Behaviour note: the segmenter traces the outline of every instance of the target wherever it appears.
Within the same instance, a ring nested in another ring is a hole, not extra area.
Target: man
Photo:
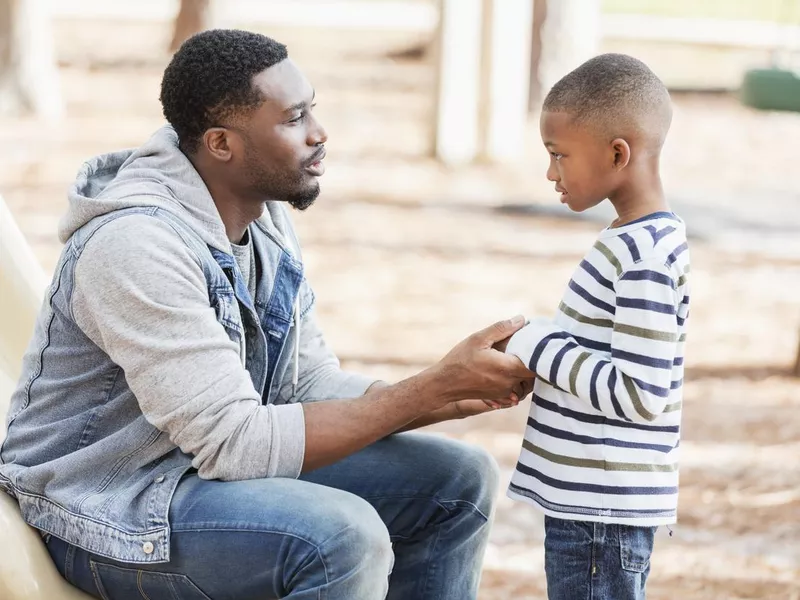
[[[327,136],[313,114],[314,90],[278,42],[244,31],[209,31],[186,41],[165,71],[160,101],[171,127],[160,130],[140,149],[104,155],[85,163],[70,193],[70,210],[60,228],[66,244],[24,362],[24,372],[10,407],[8,436],[0,454],[0,483],[18,499],[24,518],[42,532],[58,569],[71,584],[102,598],[198,598],[463,599],[475,598],[497,478],[493,459],[475,448],[436,437],[394,432],[489,410],[487,403],[515,404],[530,388],[532,373],[517,359],[492,349],[521,327],[523,319],[502,322],[468,337],[435,366],[392,386],[342,371],[314,321],[314,302],[285,205],[305,210],[318,196]]]

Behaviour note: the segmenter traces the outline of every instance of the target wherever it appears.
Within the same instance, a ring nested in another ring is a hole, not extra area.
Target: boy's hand
[[[464,418],[479,415],[499,409],[510,408],[515,406],[519,403],[508,400],[501,402],[496,402],[489,400],[466,399],[454,402],[453,405],[458,415],[458,418]]]
[[[524,400],[533,390],[534,380],[525,379],[520,381],[517,385],[515,385],[512,393],[509,399],[496,401],[490,400],[482,400],[482,402],[493,410],[513,407],[518,405],[520,401]],[[466,402],[476,402],[473,399]]]

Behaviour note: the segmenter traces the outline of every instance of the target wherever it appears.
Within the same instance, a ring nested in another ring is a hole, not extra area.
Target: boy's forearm
[[[632,377],[605,355],[580,345],[570,334],[545,318],[533,321],[510,340],[506,352],[520,357],[544,381],[577,397],[590,404],[597,410],[612,418],[646,423],[654,420],[666,409],[669,392],[669,382],[665,386],[641,381]]]

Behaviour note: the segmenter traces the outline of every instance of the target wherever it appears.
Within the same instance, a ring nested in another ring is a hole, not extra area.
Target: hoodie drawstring
[[[299,365],[300,339],[300,296],[299,292],[295,301],[294,312],[294,346],[293,369],[293,377],[292,382],[293,388],[292,396],[296,396],[297,387],[299,379]]]

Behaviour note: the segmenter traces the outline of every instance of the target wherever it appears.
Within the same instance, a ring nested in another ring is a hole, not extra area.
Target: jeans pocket
[[[639,573],[645,573],[649,571],[651,554],[653,549],[656,527],[647,527],[618,525],[619,535],[621,565],[624,570]]]
[[[97,590],[101,597],[106,600],[212,600],[201,590],[185,575],[181,574],[126,568],[90,560],[90,566]]]

